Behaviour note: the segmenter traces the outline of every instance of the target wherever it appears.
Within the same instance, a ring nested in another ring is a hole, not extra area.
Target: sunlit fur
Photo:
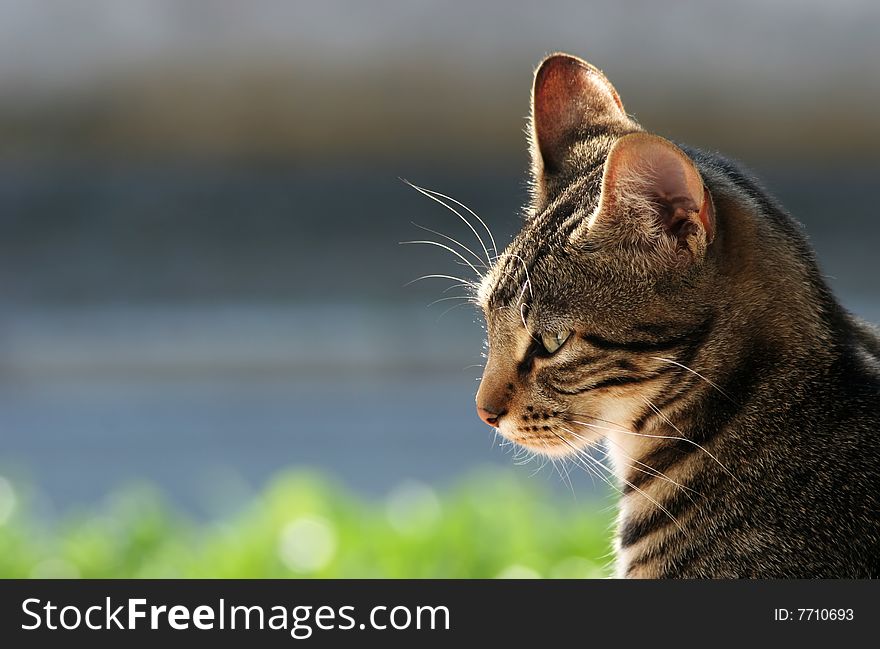
[[[754,180],[727,159],[687,148],[680,149],[698,171],[713,206],[716,232],[702,242],[676,240],[658,224],[658,211],[639,186],[616,199],[612,213],[600,213],[608,153],[623,136],[643,129],[613,105],[606,116],[587,115],[553,159],[564,161],[551,171],[534,159],[533,197],[520,232],[503,252],[491,255],[474,294],[487,320],[488,357],[477,400],[499,412],[497,430],[504,438],[537,453],[570,458],[593,473],[614,469],[610,484],[621,493],[616,555],[618,575],[635,577],[880,577],[880,340],[874,330],[849,315],[830,293],[800,228]],[[554,355],[541,350],[541,332],[574,332]],[[613,468],[585,450],[602,441]],[[590,66],[585,92],[605,78]],[[532,139],[533,157],[542,155]]]

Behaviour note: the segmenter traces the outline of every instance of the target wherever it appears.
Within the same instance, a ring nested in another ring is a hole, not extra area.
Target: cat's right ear
[[[607,78],[596,68],[582,59],[566,54],[555,54],[546,58],[537,69],[533,85],[531,115],[531,151],[534,180],[541,184],[544,176],[560,172],[572,152],[572,144],[589,133],[599,130],[632,130],[637,127],[626,115],[619,95]]]

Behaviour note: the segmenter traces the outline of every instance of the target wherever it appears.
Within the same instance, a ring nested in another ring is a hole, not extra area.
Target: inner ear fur
[[[646,227],[648,231],[659,231],[674,242],[678,248],[689,250],[697,256],[713,241],[715,234],[715,212],[711,196],[693,162],[681,149],[662,137],[645,133],[633,133],[622,137],[614,144],[605,163],[599,204],[587,227],[591,231],[603,225],[616,226],[622,220],[647,219]]]

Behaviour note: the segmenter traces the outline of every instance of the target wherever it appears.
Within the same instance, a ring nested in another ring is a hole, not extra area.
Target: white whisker
[[[602,473],[591,468],[591,466],[585,463],[584,458],[588,459],[592,461],[595,460],[589,454],[583,450],[578,448],[562,436],[555,432],[552,433],[574,452],[574,459],[591,474],[595,473],[599,477],[608,485],[622,496],[623,494],[619,487],[610,480]],[[573,433],[569,429],[562,427],[566,432]],[[607,470],[607,467],[599,463],[602,468]]]
[[[527,279],[523,284],[521,288],[520,293],[517,300],[518,303],[523,303],[524,305],[523,299],[524,293],[525,295],[526,288],[530,288],[530,283]]]
[[[411,241],[404,241],[399,243],[402,245],[415,245],[419,244],[436,246],[448,251],[457,257],[473,270],[474,274],[479,278],[483,277],[479,270],[460,253],[451,247],[441,243],[429,240],[415,240]]]
[[[444,294],[456,288],[473,289],[473,285],[468,283],[459,283],[457,284],[453,284],[447,287],[440,292]]]
[[[559,476],[561,481],[568,486],[574,498],[576,499],[576,494],[572,484],[570,478],[567,468],[564,463],[564,459],[560,458],[561,469],[559,465],[557,465],[556,458],[550,457],[550,461],[556,472]],[[546,443],[542,444],[547,447]]]
[[[476,289],[476,285],[474,282],[455,276],[443,274],[428,274],[416,278],[404,284],[405,287],[426,279],[430,279],[434,278],[439,279],[446,279],[460,282],[465,285],[470,287]]]
[[[437,318],[436,322],[438,322],[447,314],[455,309],[467,306],[473,306],[475,303],[469,299],[467,302],[463,302],[452,306],[443,311]]]
[[[441,302],[453,300],[461,300],[470,301],[473,299],[468,296],[456,295],[454,296],[448,296],[439,298],[434,300],[426,305],[426,308],[432,306]]]
[[[685,442],[691,444],[705,453],[733,478],[739,482],[738,478],[714,455],[698,443],[683,436],[678,436],[660,435],[644,433],[639,433],[621,428],[611,428],[572,419],[569,422],[596,429],[648,438],[673,440]]]
[[[684,529],[675,517],[662,505],[655,499],[629,481],[624,478],[620,478],[620,480],[651,502],[661,511],[668,516],[675,525],[683,532]],[[610,474],[613,473],[603,463],[582,450],[576,447],[561,436],[558,436],[582,457],[591,461],[601,467]],[[564,427],[562,428],[572,434],[577,434]]]
[[[440,196],[458,204],[472,213],[488,232],[488,228],[484,222],[471,210],[454,199],[437,192],[419,187],[404,179],[404,182],[427,197],[450,210],[462,220],[474,234],[483,249],[486,256],[486,262],[491,263],[492,259],[483,240],[471,223],[459,212],[436,196]],[[495,249],[494,239],[492,239],[493,249]],[[488,233],[491,239],[491,232]]]
[[[532,288],[532,284],[530,278],[528,267],[524,259],[520,255],[513,253],[505,252],[495,258],[498,259],[507,256],[513,257],[520,261],[524,269],[526,280],[525,286],[527,284],[529,291],[530,298],[533,302],[534,298]]]
[[[519,311],[521,319],[523,326],[527,333],[529,333],[528,325],[527,325],[525,313],[525,309],[527,305],[524,302],[520,307]]]
[[[489,267],[483,259],[468,247],[453,237],[411,221],[411,224],[418,228],[430,233],[441,237],[455,244],[472,256],[476,259],[477,263],[480,267],[488,270]]]
[[[640,461],[625,453],[622,446],[609,437],[605,436],[605,441],[612,444],[618,448],[621,455],[632,463],[628,465],[629,468],[665,481],[684,491],[686,496],[693,502],[697,502],[686,492],[691,492],[702,497],[702,494],[691,488],[681,484],[671,478],[664,473],[645,463]],[[575,436],[585,440],[587,440],[573,431],[569,431]],[[605,456],[609,457],[610,451],[606,451]],[[635,466],[636,463],[641,466]]]
[[[672,364],[677,366],[691,373],[701,379],[714,388],[732,403],[738,405],[736,401],[731,397],[722,389],[716,384],[695,370],[677,361],[661,357],[651,357],[652,359]]]
[[[423,188],[418,188],[410,183],[407,183],[416,188],[450,201],[468,211],[482,226],[488,235],[492,246],[493,252],[497,257],[498,249],[494,237],[490,229],[483,219],[478,215],[469,207],[461,202],[451,197],[436,191]],[[487,257],[488,259],[488,250],[486,250]],[[479,234],[476,238],[480,239]],[[449,206],[445,206],[450,210]]]
[[[622,495],[622,493],[618,487],[605,476],[599,472],[591,465],[585,462],[580,455],[580,450],[575,447],[557,433],[552,433],[557,436],[560,440],[571,448],[574,452],[573,460],[576,465],[584,469],[594,482],[595,483],[594,478],[597,476],[605,482],[610,487]]]

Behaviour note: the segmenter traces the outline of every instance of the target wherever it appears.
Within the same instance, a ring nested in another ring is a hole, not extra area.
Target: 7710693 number
[[[833,608],[808,608],[786,609],[778,608],[774,610],[774,621],[852,621],[854,618],[854,609],[848,608],[841,608],[837,609]]]

